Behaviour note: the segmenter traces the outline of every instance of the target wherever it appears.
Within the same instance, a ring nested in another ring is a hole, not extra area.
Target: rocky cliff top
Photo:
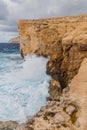
[[[21,37],[20,37],[22,45],[21,43],[22,52],[23,50],[23,45],[25,45],[29,43],[31,43],[30,46],[30,48],[25,50],[22,54],[31,53],[35,51],[38,51],[38,53],[42,53],[46,55],[50,55],[52,53],[57,51],[57,47],[56,49],[54,49],[56,45],[56,44],[61,43],[63,50],[70,46],[72,46],[74,44],[79,44],[78,46],[79,50],[84,50],[84,46],[86,46],[87,40],[87,15],[83,15],[79,16],[73,16],[67,17],[51,18],[47,19],[31,20],[20,20],[18,25],[19,31]],[[43,53],[42,46],[40,49],[40,44],[41,46],[43,45],[47,47],[47,52],[46,49]],[[52,47],[49,49],[50,45]],[[86,47],[85,48],[86,50]]]
[[[53,21],[57,23],[60,22],[80,22],[84,20],[85,21],[87,21],[87,15],[81,15],[77,16],[69,16],[61,17],[47,18],[38,19],[32,20],[20,20],[19,23],[20,25],[20,22],[27,23],[27,22],[31,23],[32,22],[36,24],[37,21],[37,23],[44,22],[52,22],[53,24]]]

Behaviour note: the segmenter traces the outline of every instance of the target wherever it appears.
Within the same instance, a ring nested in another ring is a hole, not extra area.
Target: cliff
[[[19,21],[18,28],[19,28],[21,49],[21,54],[24,55],[32,53],[37,53],[35,54],[46,56],[50,56],[51,60],[49,62],[47,66],[48,70],[47,70],[49,74],[51,74],[53,78],[58,79],[60,82],[62,87],[66,87],[67,84],[76,74],[77,73],[81,63],[85,56],[86,58],[87,56],[87,16],[85,15],[81,16],[69,17],[64,17],[48,19],[33,20]]]
[[[12,38],[9,40],[9,43],[20,43],[20,36]]]
[[[86,130],[87,128],[87,58],[85,58],[82,63],[78,73],[72,80],[70,85],[70,89],[69,93],[70,97],[73,101],[77,101],[79,108],[78,107],[77,119],[78,123],[79,121],[80,127],[79,125],[79,130]]]
[[[63,17],[57,18],[44,19],[36,20],[23,20],[19,21],[18,27],[20,36],[20,45],[21,55],[23,56],[27,54],[32,54],[34,53],[38,55],[46,56],[50,56],[50,60],[47,64],[47,73],[51,75],[52,77],[52,81],[54,81],[51,85],[50,90],[51,88],[50,93],[52,97],[53,102],[54,100],[58,95],[57,94],[55,98],[55,88],[60,86],[63,92],[64,88],[69,87],[70,91],[68,93],[68,98],[69,98],[71,102],[77,102],[73,105],[70,105],[75,107],[75,111],[71,114],[70,118],[71,124],[70,123],[67,125],[61,124],[57,129],[55,125],[55,130],[60,130],[60,128],[64,130],[78,130],[86,130],[87,126],[86,123],[87,117],[86,113],[87,105],[85,105],[87,100],[87,90],[86,83],[87,77],[85,71],[87,65],[84,59],[87,58],[87,15],[82,15],[80,16]],[[64,110],[60,112],[63,113],[63,116],[68,119],[68,117],[65,112],[66,107],[60,107]],[[80,83],[80,78],[76,78],[74,76],[79,75],[77,77],[81,76],[82,74],[81,81]],[[57,86],[53,88],[55,82],[59,82]],[[46,127],[44,125],[44,129],[40,128],[41,130],[45,130]],[[52,123],[48,123],[48,119],[45,123],[51,124]],[[34,130],[40,130],[35,127]],[[81,73],[79,72],[80,70],[78,69],[81,69]],[[82,66],[83,69],[79,68]],[[41,117],[40,121],[43,120]],[[59,89],[57,88],[56,92]],[[53,106],[57,106],[56,104]],[[70,124],[70,128],[68,125]],[[70,110],[72,109],[67,108]],[[83,119],[84,121],[80,120]],[[64,121],[67,122],[68,120]],[[51,130],[51,129],[52,128],[48,129]],[[74,103],[69,103],[72,104]],[[80,112],[81,109],[81,114]]]

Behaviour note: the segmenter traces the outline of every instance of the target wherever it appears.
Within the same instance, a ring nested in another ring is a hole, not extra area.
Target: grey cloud
[[[64,5],[63,3],[60,9],[60,13],[59,11],[60,15],[73,15],[86,14],[87,12],[87,1],[85,0],[73,0],[75,1],[69,0],[65,0],[68,2],[64,2]],[[63,10],[62,11],[62,9],[63,9]]]
[[[12,0],[12,2],[14,2],[19,3],[25,1],[23,0]]]
[[[0,27],[1,30],[5,32],[17,32],[17,26],[18,20],[23,19],[34,19],[48,17],[63,16],[67,15],[71,15],[86,14],[87,12],[87,0],[4,0],[0,0],[0,25],[1,23],[2,27]],[[9,5],[10,3],[10,7]],[[4,1],[6,2],[3,2]]]
[[[8,10],[7,5],[4,1],[0,0],[0,20],[6,20],[8,14]]]
[[[16,11],[14,11],[14,15],[16,15],[15,19],[13,18],[12,18],[13,16],[10,17],[13,19],[15,20],[13,21],[17,20],[16,21],[20,19],[34,19],[44,17],[48,17],[59,16],[63,15],[61,16],[68,15],[75,15],[73,14],[77,15],[80,14],[87,13],[87,0],[24,0],[26,1],[20,0],[12,0],[15,1],[17,3],[16,6]]]
[[[0,31],[7,32],[17,32],[18,31],[17,26],[4,26],[6,27],[2,27],[0,30]]]

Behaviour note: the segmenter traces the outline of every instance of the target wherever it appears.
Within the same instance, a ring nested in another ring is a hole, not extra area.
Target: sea
[[[51,77],[50,76],[46,74],[46,65],[49,59],[48,58],[40,57],[39,57],[35,55],[27,55],[23,60],[20,54],[20,45],[15,43],[14,44],[4,43],[0,43],[0,121],[17,121],[18,123],[22,123],[26,121],[26,120],[34,115],[39,111],[41,107],[46,105],[46,99],[49,95],[48,92],[49,82]]]

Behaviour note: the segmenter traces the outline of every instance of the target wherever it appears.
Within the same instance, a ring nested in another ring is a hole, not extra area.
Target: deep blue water
[[[47,75],[46,74],[46,64],[48,60],[48,59],[42,57],[38,57],[34,55],[29,55],[25,57],[25,60],[22,59],[20,55],[20,53],[19,44],[9,44],[5,43],[1,44],[0,42],[0,121],[7,121],[9,120],[21,122],[27,121],[26,120],[29,116],[33,116],[38,110],[39,112],[40,107],[46,104],[46,98],[48,95],[48,90],[50,77]]]
[[[15,54],[19,53],[20,48],[20,44],[11,43],[13,44],[7,43],[0,43],[0,52],[5,53],[15,53]]]

